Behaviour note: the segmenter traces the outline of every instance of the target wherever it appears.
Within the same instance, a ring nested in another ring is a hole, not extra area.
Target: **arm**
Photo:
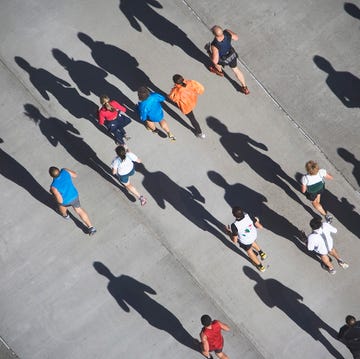
[[[148,114],[148,108],[145,104],[144,106],[143,103],[139,103],[138,108],[140,120],[143,122],[147,120]]]
[[[201,342],[202,348],[202,353],[205,357],[209,358],[210,357],[209,348],[209,344],[206,335],[201,332],[200,335]]]
[[[307,188],[308,187],[304,184],[302,184],[301,187],[301,192],[304,193],[306,192]]]
[[[234,32],[228,29],[223,30],[226,31],[229,33],[230,33],[231,37],[232,40],[237,41],[238,39],[238,35]]]
[[[76,178],[77,177],[77,173],[76,172],[66,168],[65,169],[68,173],[69,171],[69,175],[70,174],[72,178]]]
[[[228,225],[226,228],[227,233],[230,237],[234,244],[237,244],[238,242],[238,232],[237,228],[234,223],[229,227]]]
[[[59,191],[54,187],[50,187],[50,191],[53,195],[55,199],[58,204],[62,204],[63,203],[63,199]]]
[[[212,45],[211,48],[211,59],[215,66],[216,65],[217,65],[219,61],[219,52],[217,48],[216,47]]]
[[[100,108],[98,111],[98,122],[100,126],[103,126],[105,121],[105,117],[102,110]]]
[[[174,86],[168,96],[169,99],[173,102],[177,104],[177,100],[176,96],[177,98],[176,93],[177,95],[176,87]]]
[[[126,111],[127,109],[116,101],[114,101],[114,100],[110,102],[111,106],[112,106],[118,110],[124,113],[126,113]]]
[[[226,324],[219,321],[217,322],[219,323],[222,330],[226,331],[230,331],[230,327]]]
[[[327,179],[332,180],[333,178],[333,176],[328,173],[327,173],[324,178]]]
[[[238,243],[238,236],[236,235],[230,235],[231,239],[235,245],[236,244]]]
[[[263,226],[260,222],[258,217],[255,217],[255,221],[254,223],[255,227],[259,229],[263,229]]]
[[[196,93],[200,95],[204,93],[205,89],[203,85],[200,83],[194,80],[192,80],[192,83],[196,92]]]

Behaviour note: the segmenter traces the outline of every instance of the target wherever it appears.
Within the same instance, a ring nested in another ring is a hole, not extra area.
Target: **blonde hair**
[[[116,111],[116,109],[109,103],[110,99],[108,95],[101,95],[100,97],[100,101],[101,105],[102,105],[108,110],[112,112]]]
[[[312,160],[311,160],[306,163],[305,168],[308,174],[311,175],[316,175],[319,171],[319,167],[318,163]]]

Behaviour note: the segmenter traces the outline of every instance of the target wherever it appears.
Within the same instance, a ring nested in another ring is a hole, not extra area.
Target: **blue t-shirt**
[[[157,93],[151,93],[147,99],[138,103],[138,107],[140,119],[143,121],[149,120],[153,122],[160,122],[164,117],[164,113],[161,104],[165,99],[166,98],[162,95]]]
[[[73,184],[71,176],[69,172],[64,169],[61,169],[59,176],[53,179],[51,186],[57,189],[61,195],[63,199],[63,205],[66,205],[70,203],[75,200],[78,196],[78,192],[74,185]]]

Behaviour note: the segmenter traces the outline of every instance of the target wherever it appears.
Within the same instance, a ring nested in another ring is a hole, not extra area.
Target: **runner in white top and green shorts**
[[[301,181],[302,185],[301,189],[303,194],[304,192],[307,198],[311,201],[313,206],[320,214],[324,216],[325,220],[331,224],[332,218],[323,207],[320,202],[321,195],[325,188],[325,179],[334,179],[325,169],[320,169],[316,162],[311,160],[307,162],[305,166],[307,174],[303,176]]]

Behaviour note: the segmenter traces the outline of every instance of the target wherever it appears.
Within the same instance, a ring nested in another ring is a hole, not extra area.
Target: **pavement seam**
[[[9,346],[1,336],[0,337],[0,341],[6,348],[14,358],[19,358],[16,354]]]

